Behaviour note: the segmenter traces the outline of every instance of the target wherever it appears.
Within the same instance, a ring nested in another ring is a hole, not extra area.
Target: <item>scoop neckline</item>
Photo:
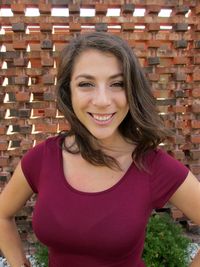
[[[65,186],[73,192],[77,194],[86,195],[90,196],[101,195],[109,192],[114,190],[120,186],[127,178],[131,170],[136,167],[134,161],[132,161],[126,172],[124,174],[119,180],[118,182],[117,182],[112,186],[104,190],[99,191],[95,192],[82,191],[75,188],[71,185],[70,184],[65,176],[64,171],[63,164],[62,147],[61,143],[62,144],[64,137],[61,137],[59,140],[59,161],[59,166],[60,176]]]

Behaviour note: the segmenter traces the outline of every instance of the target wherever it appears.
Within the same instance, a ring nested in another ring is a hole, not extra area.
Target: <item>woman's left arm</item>
[[[200,183],[194,175],[190,172],[189,171],[188,175],[185,180],[177,190],[172,196],[169,201],[175,206],[183,212],[186,216],[187,217],[200,226]],[[191,263],[190,267],[199,267],[200,265],[200,252],[199,252],[192,263]]]
[[[200,183],[196,177],[190,172],[189,172],[185,180],[177,190],[172,196],[169,201],[171,203],[177,207],[179,209],[190,219],[197,224],[200,225]]]
[[[191,264],[190,263],[189,267],[199,267],[200,265],[200,250],[199,250]]]

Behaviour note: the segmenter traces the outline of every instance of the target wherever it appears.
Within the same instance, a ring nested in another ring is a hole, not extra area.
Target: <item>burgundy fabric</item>
[[[164,205],[184,180],[188,173],[188,169],[178,161],[174,159],[161,149],[149,152],[145,159],[146,164],[149,166],[149,172],[139,171],[133,163],[125,174],[117,184],[106,190],[94,193],[84,192],[79,191],[71,187],[64,175],[63,169],[61,145],[62,138],[59,136],[48,139],[35,147],[25,154],[21,161],[23,171],[27,180],[34,192],[38,193],[33,215],[33,228],[35,233],[39,240],[49,248],[49,267],[144,267],[145,265],[141,258],[145,236],[145,229],[153,208],[158,208]]]

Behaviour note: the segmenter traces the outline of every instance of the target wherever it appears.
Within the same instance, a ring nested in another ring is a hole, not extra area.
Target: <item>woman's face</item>
[[[93,49],[89,49],[89,50],[82,52],[75,61],[72,74],[70,85],[71,88],[72,106],[75,113],[80,122],[85,126],[92,135],[101,141],[108,141],[115,142],[119,136],[118,127],[128,113],[129,108],[123,83],[122,64],[112,53],[106,53]]]

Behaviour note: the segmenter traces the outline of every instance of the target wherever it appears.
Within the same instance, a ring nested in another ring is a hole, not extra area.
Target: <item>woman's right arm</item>
[[[26,179],[22,171],[21,167],[21,163],[19,163],[12,177],[0,195],[0,248],[4,255],[7,259],[11,267],[20,267],[24,263],[26,259],[22,243],[15,223],[14,217],[19,210],[23,207],[28,199],[32,196],[33,192]]]

